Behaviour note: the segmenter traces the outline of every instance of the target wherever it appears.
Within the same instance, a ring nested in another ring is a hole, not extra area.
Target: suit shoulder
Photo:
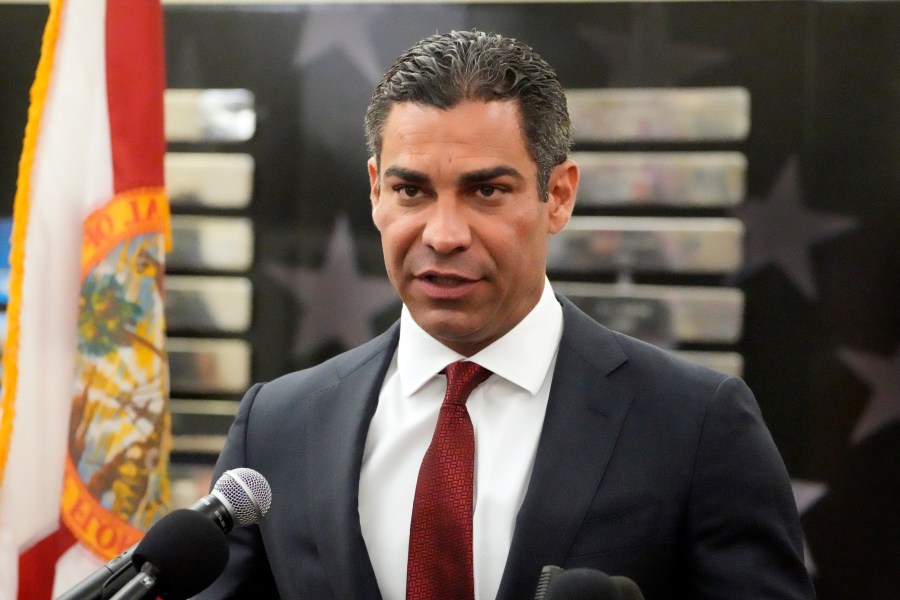
[[[717,386],[731,376],[727,374],[688,360],[670,351],[618,332],[612,332],[613,336],[628,357],[632,367],[644,370],[651,370],[658,375],[695,383],[705,382],[711,386]]]
[[[582,311],[564,297],[559,297],[564,311],[564,333],[562,342],[575,351],[582,354],[587,361],[603,363],[611,373],[627,363],[630,369],[636,369],[669,372],[693,379],[721,382],[728,375],[691,362],[669,351],[622,333],[609,329]]]
[[[307,397],[319,391],[337,386],[344,379],[373,361],[381,361],[386,359],[386,353],[392,353],[396,349],[399,327],[395,323],[391,328],[377,337],[362,345],[328,359],[316,365],[286,374],[264,384],[257,395],[261,398],[272,399],[279,398],[290,399]]]
[[[702,411],[720,389],[728,388],[740,395],[752,395],[741,379],[689,361],[667,350],[605,327],[580,310],[564,298],[560,299],[564,309],[565,327],[562,343],[567,350],[579,355],[585,368],[599,368],[615,384],[627,390],[629,394],[683,409],[692,406]]]

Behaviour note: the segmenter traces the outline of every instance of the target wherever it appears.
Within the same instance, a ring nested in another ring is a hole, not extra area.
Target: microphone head
[[[620,600],[644,600],[644,597],[638,585],[630,578],[622,576],[612,576],[611,578],[617,588]]]
[[[619,594],[610,576],[600,571],[586,568],[567,569],[551,578],[545,600],[619,600]]]
[[[131,559],[138,570],[147,562],[158,568],[161,590],[167,598],[187,598],[198,593],[213,583],[223,571],[228,561],[229,551],[225,533],[214,523],[200,513],[186,509],[177,509],[168,514],[151,527],[135,549]]]
[[[257,471],[247,468],[238,468],[224,472],[215,484],[213,490],[231,506],[236,527],[242,527],[258,523],[270,508],[272,498],[271,489],[266,479]]]

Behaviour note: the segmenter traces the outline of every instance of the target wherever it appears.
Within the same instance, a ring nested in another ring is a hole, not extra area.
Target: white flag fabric
[[[0,439],[0,598],[50,599],[135,542],[168,508],[168,460],[170,441],[167,362],[164,351],[163,280],[169,216],[163,184],[164,141],[162,103],[165,82],[162,40],[162,14],[159,0],[52,0],[31,99],[14,205],[7,340],[4,346]]]

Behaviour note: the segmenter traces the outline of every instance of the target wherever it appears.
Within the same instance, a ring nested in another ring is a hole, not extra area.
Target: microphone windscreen
[[[133,562],[138,571],[147,562],[158,568],[161,587],[176,598],[185,598],[195,595],[210,585],[223,571],[228,560],[229,552],[225,533],[214,523],[200,513],[186,509],[177,509],[164,517],[150,528],[133,553]]]
[[[258,523],[270,508],[272,497],[271,489],[267,480],[255,470],[247,468],[239,468],[225,471],[214,485],[214,491],[219,493],[230,503],[234,513],[235,526],[242,527]]]
[[[644,597],[637,584],[629,578],[622,576],[612,576],[611,578],[617,588],[620,600],[644,600]]]
[[[619,596],[615,585],[609,575],[597,570],[585,568],[566,569],[551,580],[546,598],[550,600],[617,600]]]

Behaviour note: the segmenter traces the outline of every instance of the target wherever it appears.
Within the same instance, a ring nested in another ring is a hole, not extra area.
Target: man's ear
[[[564,229],[573,213],[579,180],[579,170],[577,164],[570,159],[553,168],[548,183],[549,233],[554,234]]]
[[[370,198],[373,210],[377,204],[380,197],[380,184],[378,174],[378,167],[375,157],[371,157],[367,162],[367,165],[370,182]]]

